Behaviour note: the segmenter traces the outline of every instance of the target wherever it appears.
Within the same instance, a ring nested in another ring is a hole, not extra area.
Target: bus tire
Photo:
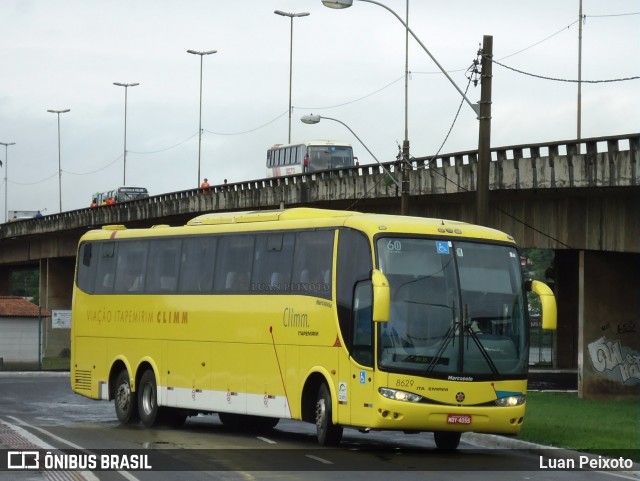
[[[127,369],[123,369],[118,374],[114,388],[114,400],[116,416],[120,423],[124,425],[139,421],[137,400],[136,393],[131,390],[130,379]]]
[[[158,419],[159,421],[159,409],[157,401],[157,386],[154,373],[152,370],[148,369],[143,373],[138,386],[138,410],[141,423],[146,427],[153,427]]]
[[[436,445],[438,449],[443,450],[456,450],[459,444],[461,437],[461,432],[440,431],[436,431],[434,434],[434,440]]]
[[[319,390],[316,405],[316,426],[318,443],[322,446],[333,446],[339,444],[342,437],[343,430],[341,426],[333,424],[332,417],[332,403],[331,394],[327,384],[323,382]]]

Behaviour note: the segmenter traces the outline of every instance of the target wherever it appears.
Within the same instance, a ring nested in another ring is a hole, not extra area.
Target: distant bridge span
[[[639,134],[624,135],[493,148],[490,170],[490,204],[489,225],[513,235],[521,246],[560,249],[583,249],[640,253],[639,203],[640,175],[638,168]],[[146,226],[163,223],[176,225],[204,212],[279,208],[303,205],[307,206],[393,213],[399,213],[400,191],[377,164],[310,174],[299,174],[286,177],[253,180],[214,186],[207,190],[195,189],[156,195],[147,199],[91,209],[87,208],[45,216],[43,220],[27,220],[0,225],[0,244],[4,250],[11,244],[70,236],[77,239],[86,229],[107,224],[124,224],[130,226]],[[475,217],[475,191],[477,151],[465,151],[438,156],[414,158],[410,179],[410,214],[418,216],[453,219],[473,222]],[[399,179],[400,173],[396,162],[384,164]],[[0,263],[8,261],[1,253]]]

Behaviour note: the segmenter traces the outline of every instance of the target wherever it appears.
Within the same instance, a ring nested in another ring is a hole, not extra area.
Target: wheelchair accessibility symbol
[[[436,246],[438,255],[439,254],[449,254],[450,250],[448,241],[436,241]]]
[[[366,372],[364,371],[360,371],[360,384],[365,384],[366,382]]]

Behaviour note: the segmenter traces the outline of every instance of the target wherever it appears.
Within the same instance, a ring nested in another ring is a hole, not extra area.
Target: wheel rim
[[[126,411],[129,407],[130,403],[130,396],[131,392],[128,383],[123,383],[118,387],[116,395],[116,399],[118,406],[122,411]]]
[[[324,431],[326,423],[326,416],[327,418],[325,400],[320,398],[317,403],[316,412],[316,425],[319,431]]]
[[[150,414],[155,407],[155,397],[153,388],[149,385],[146,385],[143,390],[142,395],[142,406],[145,414]]]

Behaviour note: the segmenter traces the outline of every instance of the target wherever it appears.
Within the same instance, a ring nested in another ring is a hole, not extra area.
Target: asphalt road
[[[232,479],[245,480],[305,479],[310,480],[411,480],[415,479],[464,480],[490,479],[498,481],[519,479],[574,480],[579,476],[582,481],[610,479],[640,479],[637,472],[603,470],[569,471],[557,469],[557,462],[578,459],[579,454],[516,443],[501,437],[481,435],[464,435],[459,449],[452,454],[436,450],[432,435],[427,433],[412,435],[393,432],[362,433],[347,429],[338,449],[319,448],[316,442],[314,425],[283,419],[275,429],[263,433],[237,432],[223,426],[216,415],[192,417],[179,429],[160,428],[146,429],[139,425],[122,427],[116,420],[113,403],[91,400],[75,394],[70,390],[68,373],[16,373],[0,372],[0,480],[105,481],[117,480],[140,481]],[[78,469],[40,470],[7,470],[9,451],[38,451],[41,463],[48,451],[61,463],[78,462]],[[100,470],[101,460],[115,456],[109,470]],[[146,462],[153,470],[133,470],[135,462]]]

